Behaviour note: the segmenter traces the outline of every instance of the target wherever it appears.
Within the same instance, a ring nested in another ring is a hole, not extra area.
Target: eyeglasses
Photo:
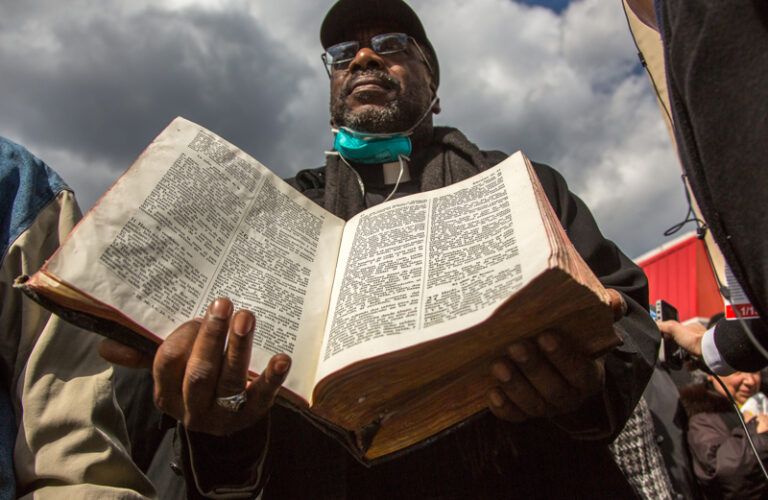
[[[370,40],[370,46],[373,51],[379,55],[387,55],[402,52],[407,50],[409,41],[413,43],[430,73],[433,74],[432,67],[418,43],[412,37],[402,33],[387,33],[374,36]],[[321,55],[325,67],[329,77],[331,77],[333,71],[345,70],[356,56],[361,47],[359,41],[349,41],[333,45],[327,48],[325,53]]]

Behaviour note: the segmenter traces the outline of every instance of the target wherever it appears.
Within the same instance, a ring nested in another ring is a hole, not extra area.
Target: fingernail
[[[514,361],[522,363],[526,362],[528,359],[528,354],[527,350],[523,345],[519,344],[514,344],[508,347],[508,351],[510,356]]]
[[[508,382],[512,379],[512,375],[508,367],[504,363],[498,362],[500,363],[495,363],[492,367],[492,371],[496,378],[500,381],[504,383]]]
[[[290,361],[284,360],[280,360],[275,363],[274,368],[276,374],[281,376],[285,374],[288,370],[290,367]]]
[[[254,318],[252,314],[246,311],[238,311],[234,318],[233,331],[237,336],[243,337],[247,336],[254,328]]]
[[[538,343],[543,350],[547,352],[553,352],[559,347],[559,343],[557,338],[552,334],[548,333],[544,333],[538,337]]]
[[[504,406],[504,400],[500,394],[496,391],[494,390],[490,392],[490,399],[492,404],[497,407],[500,408]]]
[[[232,312],[232,303],[228,300],[224,298],[219,298],[214,301],[209,310],[210,316],[216,319],[223,320],[227,320],[230,316]]]

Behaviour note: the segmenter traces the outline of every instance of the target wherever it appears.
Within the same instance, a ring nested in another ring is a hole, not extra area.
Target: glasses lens
[[[374,36],[371,40],[371,45],[374,51],[379,54],[389,54],[407,50],[408,36],[402,33],[388,33]]]
[[[328,48],[323,55],[323,60],[330,75],[331,71],[342,70],[347,68],[349,64],[355,57],[360,48],[360,43],[356,41],[349,41],[334,45]],[[397,53],[407,50],[410,37],[403,33],[387,33],[374,36],[371,39],[371,47],[376,53],[381,55]]]
[[[350,62],[355,56],[358,50],[359,46],[358,42],[354,41],[345,42],[334,45],[328,48],[326,52],[326,63],[334,68],[338,68]]]

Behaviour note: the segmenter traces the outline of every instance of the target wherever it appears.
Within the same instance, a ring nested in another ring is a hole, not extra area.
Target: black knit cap
[[[322,45],[325,49],[335,44],[351,40],[355,33],[375,23],[390,32],[402,32],[414,38],[430,59],[429,63],[433,68],[433,77],[435,85],[439,87],[439,66],[436,54],[416,13],[403,0],[340,0],[331,7],[321,25],[320,38]]]

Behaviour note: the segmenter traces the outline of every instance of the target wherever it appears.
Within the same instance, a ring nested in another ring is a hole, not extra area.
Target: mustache
[[[377,70],[368,70],[358,74],[347,81],[343,89],[343,93],[345,97],[350,94],[356,85],[362,80],[376,80],[376,83],[389,90],[400,90],[400,85],[399,81],[390,75],[383,71]]]

